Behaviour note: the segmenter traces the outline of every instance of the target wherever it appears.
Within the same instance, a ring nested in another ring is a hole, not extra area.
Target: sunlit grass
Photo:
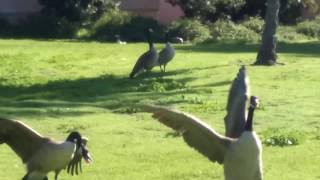
[[[78,130],[90,139],[89,146],[95,162],[90,166],[85,166],[83,174],[74,178],[63,172],[60,179],[83,179],[87,180],[126,179],[146,180],[155,179],[189,180],[223,179],[223,171],[222,167],[209,161],[187,146],[180,137],[172,136],[172,131],[152,120],[148,113],[136,113],[135,104],[145,102],[174,106],[194,114],[202,118],[220,132],[224,133],[224,118],[227,95],[231,83],[241,65],[248,65],[252,94],[261,98],[261,108],[255,114],[255,128],[261,138],[268,138],[273,129],[278,129],[280,135],[290,136],[291,131],[304,134],[305,140],[295,146],[264,146],[263,154],[265,179],[276,180],[311,180],[320,179],[319,165],[320,159],[320,110],[320,60],[320,42],[312,42],[279,44],[279,61],[286,64],[272,67],[249,66],[254,62],[258,46],[254,44],[211,44],[194,46],[188,45],[176,45],[177,55],[167,68],[168,72],[163,75],[158,67],[149,74],[145,74],[133,80],[128,80],[128,75],[138,56],[147,49],[147,45],[142,43],[125,45],[91,42],[14,40],[0,40],[0,116],[22,120],[44,135],[63,140],[71,130]],[[0,180],[21,179],[25,172],[20,159],[5,145],[0,145]],[[158,48],[163,47],[162,43],[157,45]]]

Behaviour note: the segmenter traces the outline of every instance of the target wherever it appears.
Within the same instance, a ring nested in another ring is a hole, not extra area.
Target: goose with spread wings
[[[27,171],[26,175],[21,180],[48,180],[47,174],[52,171],[55,171],[55,180],[57,180],[61,170],[66,168],[68,173],[72,175],[82,172],[82,167],[81,163],[83,158],[89,164],[92,160],[92,159],[86,146],[87,142],[86,138],[82,137],[80,133],[76,131],[70,133],[65,141],[56,141],[46,137],[44,137],[27,125],[20,121],[0,118],[0,144],[6,143],[22,160],[26,167]]]
[[[262,147],[261,142],[255,131],[253,129],[253,116],[255,108],[259,105],[259,99],[254,96],[250,96],[250,104],[247,112],[246,103],[249,98],[249,82],[245,68],[246,67],[242,67],[232,84],[229,94],[227,106],[227,114],[225,117],[225,122],[226,134],[224,137],[198,118],[192,115],[179,111],[157,106],[145,105],[144,110],[153,113],[153,117],[157,119],[165,125],[181,133],[186,143],[208,158],[213,162],[217,162],[224,166],[224,174],[226,180],[263,180],[262,169]]]

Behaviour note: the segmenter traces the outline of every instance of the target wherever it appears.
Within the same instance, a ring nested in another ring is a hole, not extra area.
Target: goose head
[[[250,105],[248,109],[248,113],[247,120],[245,126],[245,131],[253,131],[253,117],[255,108],[259,107],[260,102],[258,98],[259,97],[253,96],[251,96],[250,99]]]
[[[251,96],[250,99],[250,107],[254,108],[258,108],[260,104],[260,102],[259,98],[255,96]]]
[[[83,138],[79,132],[73,131],[75,132],[71,132],[67,138],[66,141],[75,143],[76,145],[76,149],[77,153],[78,153],[82,156],[86,163],[91,163],[92,161],[92,159],[88,150],[86,147],[87,141],[89,141],[85,138]]]

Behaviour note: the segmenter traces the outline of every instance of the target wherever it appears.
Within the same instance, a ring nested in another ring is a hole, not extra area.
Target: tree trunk
[[[259,51],[257,57],[255,64],[258,65],[273,65],[275,64],[277,59],[276,48],[276,31],[278,24],[278,16],[280,5],[280,4],[279,0],[267,0],[267,9],[265,19],[265,25],[264,30],[262,36],[262,43]]]

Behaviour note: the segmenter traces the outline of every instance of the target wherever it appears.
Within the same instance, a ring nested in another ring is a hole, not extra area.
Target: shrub
[[[18,24],[11,25],[6,27],[2,36],[18,37],[29,38],[29,37],[34,38],[72,38],[76,32],[78,28],[77,26],[69,22],[64,19],[59,19],[54,17],[38,16],[33,16]]]
[[[154,31],[152,37],[155,41],[159,41],[164,38],[163,37],[164,27],[162,26],[156,21],[150,18],[147,18],[139,16],[132,16],[132,19],[122,27],[121,33],[125,39],[132,41],[137,41],[146,40],[145,37],[145,29],[150,28],[152,28]]]
[[[103,40],[114,40],[114,36],[120,32],[121,32],[122,26],[130,21],[131,19],[130,15],[128,13],[117,10],[113,11],[111,11],[105,14],[93,24],[92,30],[92,36]]]
[[[93,19],[98,18],[102,13],[104,11],[111,9],[115,9],[117,5],[115,4],[118,2],[111,0],[38,0],[38,1],[42,8],[41,13],[46,16],[52,16],[66,19],[70,22],[79,23],[87,21]]]
[[[158,40],[162,32],[163,27],[154,20],[153,19],[136,16],[129,13],[117,10],[109,12],[104,15],[93,25],[92,30],[92,37],[97,38],[103,40],[115,40],[115,35],[119,34],[123,39],[131,41],[138,41],[145,40],[145,36],[144,33],[146,28],[153,28],[155,32],[153,36],[155,40]]]
[[[170,34],[174,35],[172,36],[177,36],[181,37],[185,40],[195,42],[201,42],[207,40],[209,37],[210,39],[210,32],[207,26],[202,24],[199,20],[189,19],[180,19],[182,20],[178,20],[172,23],[169,28],[170,30]]]
[[[247,28],[257,33],[261,33],[263,30],[264,24],[264,20],[262,18],[255,16],[257,17],[250,17],[246,20],[244,20],[241,24]]]
[[[3,29],[7,28],[11,25],[7,20],[0,18],[0,30]]]
[[[297,25],[297,32],[305,35],[308,36],[316,38],[320,38],[320,15],[313,20],[309,20],[302,22]]]
[[[236,24],[233,22],[229,20],[221,20],[221,19],[217,21],[214,24],[210,25],[210,30],[211,36],[213,40],[237,40],[252,41],[256,41],[260,39],[261,38],[260,34],[259,34],[252,30],[247,28],[244,26],[240,24]]]
[[[279,26],[277,30],[277,40],[280,41],[294,41],[307,40],[312,38],[302,34],[297,32],[296,27],[297,26]]]

